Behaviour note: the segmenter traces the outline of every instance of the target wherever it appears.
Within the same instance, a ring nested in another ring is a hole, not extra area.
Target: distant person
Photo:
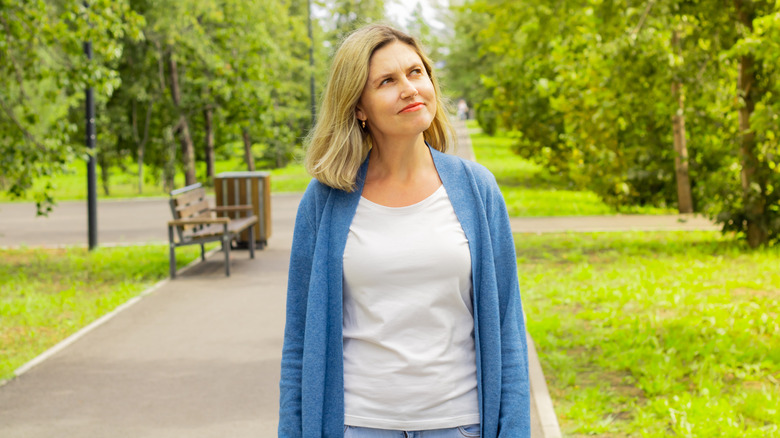
[[[465,100],[461,98],[458,102],[457,107],[457,115],[460,120],[467,120],[469,117],[469,108]]]
[[[361,438],[414,436],[419,438],[530,437],[530,406],[526,343],[513,240],[505,205],[494,177],[483,166],[444,153],[454,139],[432,64],[413,37],[386,26],[372,25],[359,29],[346,38],[334,56],[318,121],[307,142],[306,169],[314,176],[301,201],[296,218],[289,270],[286,322],[280,381],[279,437],[338,437]]]

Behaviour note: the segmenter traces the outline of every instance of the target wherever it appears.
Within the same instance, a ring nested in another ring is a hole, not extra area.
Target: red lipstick
[[[413,103],[408,105],[401,110],[400,113],[410,112],[415,111],[425,105],[423,102],[415,102]]]

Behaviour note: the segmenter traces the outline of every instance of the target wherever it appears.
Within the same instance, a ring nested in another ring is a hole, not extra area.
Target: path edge
[[[0,387],[18,378],[32,369],[58,353],[88,334],[112,319],[120,313],[138,303],[145,297],[156,291],[171,281],[171,277],[166,277],[141,292],[115,308],[51,347],[18,368],[14,371],[14,376],[6,380],[0,381]],[[203,261],[198,257],[181,269],[177,271],[177,274],[183,274]],[[220,250],[219,248],[214,248],[203,255],[207,259]]]
[[[528,355],[528,362],[531,397],[532,403],[535,403],[542,428],[542,436],[545,438],[561,438],[562,436],[557,418],[542,369],[540,364],[534,343],[529,333],[526,330],[526,335]]]

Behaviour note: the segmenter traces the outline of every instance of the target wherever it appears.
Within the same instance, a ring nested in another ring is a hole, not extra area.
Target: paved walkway
[[[222,257],[215,256],[182,272],[176,281],[163,281],[149,294],[63,344],[60,349],[0,388],[0,436],[6,438],[66,436],[79,437],[274,437],[277,423],[278,381],[284,322],[286,279],[294,215],[301,195],[281,195],[272,196],[273,231],[268,247],[251,260],[243,250],[232,253],[232,277],[224,277]],[[84,202],[61,202],[50,218],[35,218],[32,204],[0,204],[0,246],[82,244],[86,242],[86,207]],[[166,199],[98,202],[99,244],[104,245],[167,240],[164,224],[170,216]],[[513,230],[524,232],[611,229],[616,226],[634,228],[641,222],[643,227],[687,227],[695,222],[677,222],[677,217],[619,217],[513,219]],[[529,337],[534,438],[561,436],[533,345]],[[459,154],[472,154],[469,144],[460,146]]]
[[[278,381],[284,322],[287,266],[291,244],[293,220],[299,195],[278,195],[273,197],[272,219],[273,233],[266,250],[256,252],[256,259],[250,260],[246,251],[233,251],[231,277],[225,278],[222,259],[219,254],[181,273],[175,281],[165,281],[151,293],[38,365],[0,388],[0,436],[7,438],[49,437],[56,436],[85,438],[94,437],[275,437],[278,406]]]

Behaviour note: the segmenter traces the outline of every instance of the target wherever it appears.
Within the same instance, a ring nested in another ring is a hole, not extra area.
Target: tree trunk
[[[144,155],[145,149],[143,146],[139,146],[137,153],[138,179],[137,181],[138,185],[138,193],[139,195],[143,193],[143,184],[144,178],[143,169]]]
[[[174,184],[176,169],[175,162],[176,152],[175,140],[173,130],[170,126],[163,129],[163,136],[166,154],[165,163],[163,170],[164,191],[169,192],[175,189]]]
[[[756,154],[757,145],[754,133],[751,128],[750,119],[755,107],[755,102],[761,98],[758,94],[755,67],[755,59],[749,55],[740,56],[738,83],[738,93],[742,101],[739,111],[741,173],[741,182],[743,193],[743,200],[746,216],[746,232],[749,245],[754,248],[766,243],[768,239],[768,235],[763,225],[764,212],[766,203],[764,191],[758,179],[758,160]],[[753,12],[742,0],[735,0],[736,9],[739,22],[752,32]]]
[[[207,107],[204,111],[205,129],[206,133],[205,138],[206,142],[205,147],[205,152],[207,179],[212,180],[215,174],[214,163],[214,135],[212,121],[213,110],[211,107]]]
[[[687,146],[686,143],[683,88],[681,82],[675,80],[672,84],[672,94],[677,101],[678,105],[678,109],[673,117],[673,133],[675,153],[675,164],[678,198],[678,209],[680,213],[692,213],[693,211]],[[679,32],[674,30],[672,40],[672,47],[679,51]]]
[[[244,127],[242,130],[242,135],[244,143],[245,156],[245,160],[249,171],[255,171],[255,167],[254,158],[252,154],[251,147],[252,143],[249,134],[248,128]]]
[[[152,103],[149,102],[146,113],[144,125],[143,138],[140,138],[137,125],[137,103],[134,99],[132,109],[132,122],[133,138],[137,148],[138,183],[138,193],[143,194],[143,183],[144,179],[143,172],[143,167],[145,150],[145,146],[148,140],[149,131],[152,108]]]
[[[110,196],[109,184],[110,176],[110,163],[107,162],[106,157],[107,153],[103,152],[97,154],[98,159],[98,163],[100,167],[101,173],[101,181],[105,196]]]
[[[179,113],[179,118],[176,129],[179,135],[182,149],[182,158],[185,175],[185,185],[196,184],[195,160],[194,147],[185,113],[181,108],[181,98],[178,80],[177,64],[173,53],[170,53],[168,58],[171,82],[171,92],[175,106]]]

